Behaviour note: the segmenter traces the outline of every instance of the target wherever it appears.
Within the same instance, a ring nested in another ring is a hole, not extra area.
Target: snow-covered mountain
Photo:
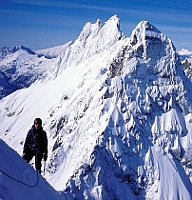
[[[19,89],[26,88],[28,87],[37,81],[45,81],[48,79],[55,78],[57,75],[57,71],[60,65],[60,61],[62,56],[62,52],[71,44],[68,43],[62,46],[44,50],[40,50],[35,52],[30,49],[23,46],[10,48],[4,48],[0,49],[0,99],[6,96]]]
[[[185,73],[189,78],[191,81],[192,83],[192,52],[189,51],[185,49],[182,49],[182,50],[178,52],[181,58],[182,65]]]
[[[59,56],[48,59],[54,63],[44,70],[46,74],[46,79],[38,81],[25,89],[18,90],[4,98],[0,102],[0,137],[21,155],[24,141],[28,130],[32,125],[34,118],[39,117],[43,118],[43,125],[49,137],[49,154],[47,166],[46,179],[56,190],[63,191],[65,199],[98,199],[119,199],[123,200],[150,199],[188,200],[192,199],[192,147],[192,84],[183,71],[180,57],[170,39],[147,21],[141,21],[132,32],[129,38],[120,31],[120,21],[116,15],[105,22],[98,20],[95,24],[87,23],[84,27],[77,40],[67,45]]]

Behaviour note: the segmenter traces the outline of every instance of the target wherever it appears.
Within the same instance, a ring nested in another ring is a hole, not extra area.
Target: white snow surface
[[[185,49],[180,50],[182,51],[178,51],[178,52],[180,56],[184,71],[186,75],[191,81],[192,83],[192,52]]]
[[[21,155],[26,135],[36,117],[41,117],[43,121],[43,126],[48,135],[49,147],[49,152],[45,176],[47,181],[68,200],[76,199],[103,200],[109,199],[132,200],[142,199],[155,200],[165,199],[170,200],[192,200],[192,90],[191,83],[184,73],[179,56],[171,40],[150,23],[146,21],[141,21],[132,32],[130,38],[124,36],[120,29],[120,19],[115,15],[105,22],[98,20],[95,24],[87,23],[84,27],[77,40],[66,45],[61,54],[56,57],[49,58],[50,62],[39,66],[39,70],[44,69],[45,79],[41,78],[27,88],[18,90],[2,99],[0,103],[0,138]],[[18,162],[23,171],[28,170],[27,164],[24,164],[15,154],[14,162]],[[17,178],[22,178],[21,172],[17,171]],[[6,164],[10,174],[14,170]],[[3,187],[10,189],[6,181]],[[6,145],[1,142],[2,147]],[[1,177],[6,178],[1,173]],[[19,187],[17,182],[15,187]]]
[[[48,79],[54,78],[57,72],[57,68],[56,67],[60,60],[60,57],[52,57],[50,60],[50,54],[48,55],[47,51],[40,54],[38,54],[28,48],[21,46],[20,47],[6,48],[0,50],[0,99],[1,99],[6,96],[18,89],[29,87],[31,85],[37,81],[35,80],[41,80],[42,82]],[[45,52],[45,55],[41,54]]]
[[[0,169],[0,199],[3,200],[32,200],[41,199],[54,200],[52,199],[62,200],[63,198],[62,194],[53,189],[47,181],[40,175],[29,165],[12,149],[2,140],[0,138],[0,153],[1,151],[0,158],[1,162]],[[39,186],[34,186],[37,185]]]

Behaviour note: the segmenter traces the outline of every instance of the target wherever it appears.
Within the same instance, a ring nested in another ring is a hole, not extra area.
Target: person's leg
[[[43,157],[43,153],[39,152],[37,152],[35,156],[35,163],[36,169],[40,174],[41,172],[41,162]]]

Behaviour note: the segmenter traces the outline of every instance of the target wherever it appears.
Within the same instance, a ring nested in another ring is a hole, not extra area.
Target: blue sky
[[[88,22],[95,23],[99,17],[103,21],[107,21],[112,16],[116,14],[120,19],[120,26],[125,36],[129,37],[132,31],[141,20],[146,20],[156,26],[157,28],[171,39],[178,50],[184,48],[192,51],[192,0],[121,0],[42,0],[0,0],[0,47],[8,46],[9,47],[22,45],[35,50],[58,46],[66,43],[71,40],[74,41],[79,35],[84,25]]]

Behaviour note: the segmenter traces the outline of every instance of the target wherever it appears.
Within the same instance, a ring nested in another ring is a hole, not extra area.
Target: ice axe
[[[45,175],[46,163],[45,159],[43,162],[43,170],[42,171],[43,175]]]

